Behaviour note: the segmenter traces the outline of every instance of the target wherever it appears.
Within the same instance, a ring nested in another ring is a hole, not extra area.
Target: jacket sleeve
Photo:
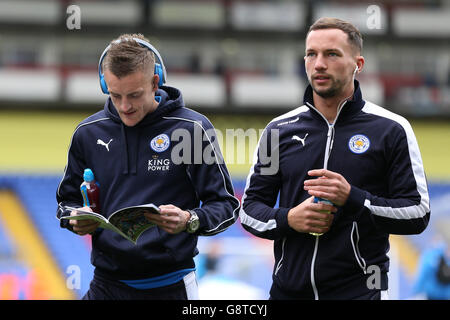
[[[222,156],[215,131],[211,123],[207,120],[200,122],[194,122],[194,126],[201,129],[203,138],[202,149],[202,161],[193,161],[187,167],[187,173],[193,185],[198,198],[202,204],[197,208],[192,208],[198,215],[200,223],[200,227],[197,234],[204,236],[210,236],[224,231],[237,220],[240,204],[239,200],[235,197],[231,178]],[[194,143],[193,156],[196,157],[195,152],[195,140]]]
[[[80,186],[82,182],[82,176],[85,165],[80,149],[77,144],[76,135],[77,137],[77,131],[75,131],[71,140],[68,152],[68,158],[62,179],[59,184],[56,193],[56,198],[58,205],[56,213],[56,217],[59,219],[63,216],[70,215],[70,211],[64,210],[63,206],[82,207],[83,202],[80,190]],[[63,219],[59,221],[62,228],[66,228],[72,231],[72,228],[68,220]]]
[[[261,137],[254,155],[253,165],[247,178],[246,185],[242,199],[242,204],[240,212],[240,220],[244,229],[256,236],[272,240],[283,237],[286,233],[293,230],[288,226],[287,215],[290,208],[275,208],[277,201],[281,183],[281,179],[279,167],[279,147],[278,142],[279,138],[277,129],[270,129],[270,124],[264,131]]]
[[[386,175],[388,180],[388,184],[387,197],[382,197],[375,195],[355,186],[351,186],[351,190],[349,198],[344,206],[344,210],[349,210],[354,211],[363,208],[367,209],[375,225],[384,232],[392,234],[418,234],[425,230],[430,218],[430,210],[427,183],[420,152],[416,138],[410,124],[403,118],[401,124],[402,128],[390,136],[393,144],[386,147],[387,163],[388,166]]]

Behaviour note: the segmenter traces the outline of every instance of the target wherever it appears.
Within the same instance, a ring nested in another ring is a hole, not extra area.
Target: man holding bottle
[[[185,107],[180,90],[165,85],[166,71],[161,57],[155,48],[141,35],[126,35],[115,39],[104,51],[99,62],[100,87],[109,96],[103,109],[80,123],[73,134],[69,149],[68,161],[63,177],[57,190],[58,217],[74,215],[75,211],[64,210],[65,206],[82,207],[83,202],[80,189],[84,169],[91,168],[100,187],[100,213],[106,217],[121,208],[151,203],[159,206],[160,214],[146,214],[147,219],[157,225],[144,232],[135,245],[110,230],[100,229],[97,222],[89,220],[60,219],[61,226],[81,235],[92,233],[92,262],[95,267],[94,278],[84,299],[197,299],[194,257],[198,252],[196,245],[198,236],[210,236],[223,231],[236,221],[240,202],[235,198],[231,180],[214,136],[214,128],[206,117]],[[196,150],[211,150],[214,161],[194,161],[195,155],[185,148],[182,160],[173,158],[181,155],[171,153],[178,140],[173,138],[177,132],[187,133],[188,141],[180,140]],[[195,146],[194,132],[200,132],[204,138],[200,140],[201,146]]]
[[[273,174],[264,174],[265,165],[258,156],[250,172],[242,200],[240,219],[244,228],[256,236],[274,240],[275,263],[270,294],[272,299],[385,299],[388,287],[389,251],[389,234],[418,234],[426,228],[430,215],[428,190],[419,149],[412,128],[406,119],[370,102],[363,100],[360,85],[354,76],[363,70],[365,59],[361,56],[362,37],[358,29],[348,22],[332,18],[321,18],[311,26],[306,37],[305,64],[309,85],[305,91],[303,105],[271,121],[266,128],[258,148],[279,153],[279,170]],[[265,146],[265,142],[274,141],[273,135],[277,135],[278,143]],[[370,276],[377,276],[376,287],[370,284]],[[376,275],[370,273],[374,270],[379,270]],[[279,206],[274,208],[278,200]]]

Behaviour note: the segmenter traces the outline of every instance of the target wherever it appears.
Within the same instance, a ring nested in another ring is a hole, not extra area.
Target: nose
[[[130,110],[132,106],[130,102],[125,98],[122,98],[120,102],[120,109],[122,112],[126,112]]]
[[[316,71],[322,71],[327,69],[327,64],[326,66],[325,60],[322,54],[318,54],[316,60],[315,58],[315,63],[314,67]]]

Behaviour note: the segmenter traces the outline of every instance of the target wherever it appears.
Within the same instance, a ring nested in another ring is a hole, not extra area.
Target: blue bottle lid
[[[88,168],[84,170],[84,174],[83,177],[86,182],[92,182],[94,179],[94,175],[91,169]]]

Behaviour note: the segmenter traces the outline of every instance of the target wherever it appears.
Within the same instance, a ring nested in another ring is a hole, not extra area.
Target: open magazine
[[[142,205],[127,207],[116,211],[107,218],[97,213],[83,210],[80,208],[75,208],[68,206],[63,207],[66,210],[77,211],[77,215],[60,217],[61,219],[84,220],[91,219],[100,222],[100,227],[106,229],[113,230],[135,244],[142,233],[149,228],[156,225],[147,220],[143,213],[147,212],[158,214],[160,213],[160,209],[151,203]]]

